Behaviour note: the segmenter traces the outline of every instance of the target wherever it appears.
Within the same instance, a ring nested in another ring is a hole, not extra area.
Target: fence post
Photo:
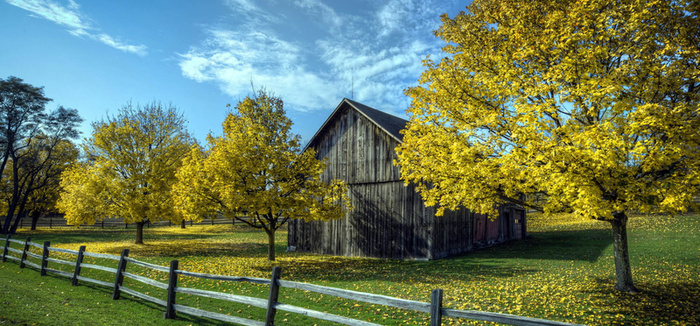
[[[31,242],[31,238],[29,237],[27,237],[24,247],[23,252],[21,256],[20,264],[19,268],[23,268],[25,267],[25,263],[24,262],[27,258],[27,253],[29,249],[29,242]]]
[[[270,292],[268,302],[265,325],[270,326],[274,324],[274,320],[276,312],[276,310],[274,307],[277,303],[279,292],[279,286],[278,281],[281,275],[281,267],[275,266],[272,271],[272,274]]]
[[[430,311],[431,319],[430,326],[440,326],[442,317],[442,305],[443,289],[433,289],[431,296],[431,304]]]
[[[113,300],[118,300],[120,297],[120,292],[121,294],[120,288],[123,282],[123,277],[124,279],[123,273],[125,270],[127,262],[125,258],[128,257],[129,249],[123,249],[120,259],[116,274],[113,295]]]
[[[49,241],[45,241],[43,246],[42,259],[41,271],[40,276],[45,276],[47,272],[46,270],[48,262],[47,259],[49,255],[49,249],[50,243]]]
[[[168,288],[167,303],[165,315],[165,319],[176,319],[176,313],[174,309],[174,305],[176,301],[176,295],[175,288],[177,284],[178,277],[175,271],[178,269],[178,260],[172,260],[170,266]]]
[[[10,241],[10,239],[11,235],[8,234],[6,238],[2,257],[2,261],[3,263],[6,262],[6,257],[8,253],[8,249]]]
[[[84,256],[84,251],[86,250],[86,246],[82,245],[84,246],[80,246],[76,262],[74,273],[72,280],[72,286],[77,286],[78,284],[78,277],[81,271],[81,266]]]

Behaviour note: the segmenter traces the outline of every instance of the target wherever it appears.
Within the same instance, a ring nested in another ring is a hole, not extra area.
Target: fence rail
[[[21,269],[27,266],[40,270],[43,276],[48,272],[69,278],[74,286],[78,285],[78,281],[88,282],[113,289],[113,299],[118,300],[122,292],[152,303],[165,307],[165,319],[173,319],[180,313],[244,325],[273,325],[277,311],[283,311],[346,325],[379,325],[369,322],[278,302],[280,288],[296,289],[371,304],[415,311],[430,314],[430,326],[442,325],[442,316],[493,322],[514,325],[543,326],[552,326],[575,325],[569,323],[497,313],[449,309],[442,306],[443,291],[439,289],[432,290],[430,302],[417,301],[291,281],[281,280],[282,267],[273,267],[271,279],[217,275],[191,272],[179,269],[177,260],[172,260],[169,267],[142,262],[128,256],[130,250],[124,249],[120,256],[86,252],[83,245],[78,251],[51,247],[49,241],[42,244],[31,242],[31,238],[21,241],[13,239],[8,235],[4,242],[2,254],[2,262],[9,260],[19,261]],[[265,322],[218,313],[187,306],[175,303],[178,293],[239,303],[265,309]],[[265,299],[177,286],[179,275],[204,279],[237,282],[245,282],[270,286],[269,297]],[[135,281],[168,291],[165,300],[122,286],[125,277]],[[129,264],[168,274],[168,284],[126,271]],[[82,268],[91,268],[114,274],[114,283],[80,276]],[[82,263],[84,256],[108,259],[118,261],[117,268],[92,264]],[[77,256],[75,262],[48,257],[51,251]],[[48,262],[76,267],[73,273],[47,267]],[[10,248],[12,242],[23,246],[23,250]],[[29,251],[31,247],[42,249],[41,255]],[[29,260],[31,258],[41,260],[40,264]],[[9,255],[17,253],[20,257]]]

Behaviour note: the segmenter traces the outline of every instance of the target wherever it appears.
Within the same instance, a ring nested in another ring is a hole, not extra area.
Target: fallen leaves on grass
[[[700,291],[698,265],[699,241],[692,231],[684,247],[673,250],[673,239],[668,239],[667,234],[687,234],[689,230],[700,230],[700,219],[696,216],[674,218],[666,216],[633,216],[630,220],[631,251],[636,285],[644,291],[640,294],[632,295],[613,290],[614,274],[612,251],[607,238],[608,223],[561,216],[548,219],[535,216],[527,222],[534,239],[526,242],[508,244],[454,258],[427,262],[338,257],[297,253],[283,253],[278,250],[278,260],[270,263],[266,258],[266,237],[260,232],[226,226],[198,226],[181,229],[174,227],[147,230],[147,245],[133,245],[126,234],[110,236],[108,230],[102,242],[54,244],[73,250],[86,243],[88,251],[118,255],[123,248],[130,248],[130,257],[166,266],[172,258],[180,260],[180,269],[201,273],[269,278],[273,266],[282,266],[284,279],[428,302],[433,288],[444,289],[444,306],[450,308],[496,312],[594,325],[700,324],[700,306],[696,297]],[[310,294],[308,300],[316,309],[386,324],[425,324],[425,314],[414,314],[406,311]],[[265,297],[265,287],[218,281],[206,281],[183,277],[179,285],[229,293]],[[598,253],[591,258],[577,258],[571,241],[579,237],[583,244],[590,235],[607,239],[596,239]],[[551,250],[555,244],[554,251],[570,252],[561,256],[532,253],[538,250]],[[163,281],[167,275],[152,271],[143,271],[143,275]],[[469,321],[445,318],[446,325],[463,325]],[[286,241],[285,232],[279,232],[278,239],[282,244]],[[292,297],[283,293],[281,301]]]

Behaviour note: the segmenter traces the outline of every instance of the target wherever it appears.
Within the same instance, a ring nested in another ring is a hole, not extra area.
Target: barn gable
[[[489,223],[487,219],[480,219],[465,209],[447,213],[436,219],[434,208],[426,206],[413,185],[405,186],[400,177],[399,168],[392,163],[397,157],[395,150],[402,138],[400,132],[408,121],[344,98],[306,146],[305,150],[313,148],[318,159],[328,159],[328,166],[321,176],[322,180],[327,182],[333,179],[340,179],[346,182],[354,209],[346,214],[345,218],[327,222],[294,220],[289,223],[288,243],[299,251],[336,255],[407,259],[435,259],[472,250],[475,245],[498,242],[515,237],[515,226],[510,227],[514,232],[503,232],[503,218]],[[509,225],[514,223],[516,215],[511,207]],[[475,236],[483,237],[476,243]]]

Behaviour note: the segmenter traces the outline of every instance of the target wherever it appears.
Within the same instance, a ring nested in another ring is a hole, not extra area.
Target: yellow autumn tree
[[[604,0],[562,1],[516,1],[476,0],[463,12],[452,18],[444,16],[436,35],[448,43],[443,48],[446,57],[436,62],[428,59],[418,87],[408,89],[405,93],[413,98],[409,111],[410,121],[399,149],[398,161],[405,182],[418,182],[420,191],[428,204],[437,206],[440,212],[462,206],[481,213],[493,212],[495,205],[509,201],[546,212],[575,212],[585,217],[611,222],[617,290],[636,293],[629,260],[626,229],[629,211],[678,213],[690,207],[700,185],[700,116],[698,100],[700,25],[697,1],[614,1]]]
[[[325,162],[316,159],[313,150],[301,151],[299,137],[291,133],[292,122],[285,114],[282,100],[261,90],[253,97],[247,97],[236,105],[235,112],[229,113],[223,124],[223,136],[208,136],[208,150],[193,145],[177,175],[179,181],[173,188],[177,207],[188,219],[201,220],[203,216],[218,216],[241,221],[253,227],[263,229],[268,236],[268,260],[275,260],[275,232],[290,219],[325,220],[343,217],[343,210],[350,207],[349,200],[346,195],[346,187],[340,180],[329,184],[320,181],[319,176],[326,166]]]
[[[185,118],[172,106],[165,106],[160,103],[152,103],[142,107],[129,104],[122,108],[116,116],[109,117],[105,120],[93,123],[92,137],[84,141],[83,148],[86,158],[84,162],[77,162],[62,175],[61,186],[63,190],[57,205],[58,209],[64,213],[68,223],[76,225],[91,224],[106,218],[115,217],[123,218],[126,223],[133,223],[137,225],[136,244],[143,244],[143,227],[145,223],[166,220],[181,222],[182,216],[175,213],[171,189],[175,181],[175,172],[179,168],[193,141],[187,132]]]

